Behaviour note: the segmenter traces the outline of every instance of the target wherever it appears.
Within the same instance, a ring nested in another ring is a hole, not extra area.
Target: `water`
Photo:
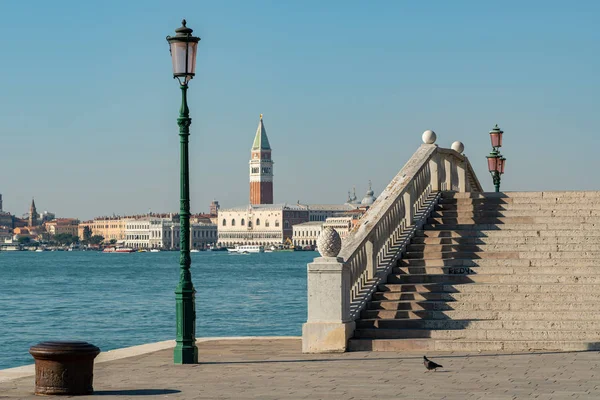
[[[84,340],[100,347],[103,351],[140,344],[172,339],[175,337],[175,290],[179,277],[179,252],[116,254],[105,254],[97,252],[0,252],[0,369],[33,363],[33,359],[28,353],[29,347],[44,340]],[[319,253],[311,252],[288,252],[241,255],[235,255],[224,252],[192,252],[192,277],[196,289],[197,337],[278,335],[283,336],[301,335],[301,324],[306,321],[306,265]]]

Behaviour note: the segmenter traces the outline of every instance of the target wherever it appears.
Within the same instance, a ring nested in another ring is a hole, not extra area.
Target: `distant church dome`
[[[374,195],[374,192],[371,187],[371,183],[369,180],[369,190],[367,191],[365,196],[362,200],[360,204],[363,205],[371,205],[375,202],[376,198]]]

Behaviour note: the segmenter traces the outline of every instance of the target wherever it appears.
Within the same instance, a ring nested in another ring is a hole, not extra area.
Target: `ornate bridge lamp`
[[[493,149],[487,157],[488,163],[488,169],[491,174],[493,179],[493,183],[495,187],[495,192],[499,192],[500,188],[501,176],[504,172],[506,158],[505,158],[500,154],[499,149],[502,145],[502,136],[503,132],[496,123],[494,128],[489,132]]]
[[[176,296],[176,323],[177,327],[176,344],[174,351],[174,364],[192,364],[198,362],[198,351],[195,341],[195,327],[196,323],[195,302],[195,289],[192,282],[190,268],[191,264],[190,251],[190,231],[189,227],[190,209],[189,186],[189,164],[188,157],[189,127],[191,123],[187,101],[187,94],[188,84],[195,74],[197,46],[201,38],[192,36],[193,30],[187,27],[185,18],[181,27],[175,30],[176,36],[167,36],[173,65],[173,75],[179,82],[182,93],[182,100],[179,117],[177,121],[179,127],[180,145],[180,273],[180,279],[175,292]]]

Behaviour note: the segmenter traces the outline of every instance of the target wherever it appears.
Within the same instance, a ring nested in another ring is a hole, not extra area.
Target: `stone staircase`
[[[600,192],[538,192],[466,193],[444,192],[423,229],[418,231],[385,283],[381,284],[356,323],[356,331],[348,344],[349,350],[402,351],[409,350],[470,351],[600,350]]]

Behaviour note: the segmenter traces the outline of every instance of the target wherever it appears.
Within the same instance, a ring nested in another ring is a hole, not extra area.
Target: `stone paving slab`
[[[429,357],[446,367],[438,372],[426,372],[422,362],[422,354],[385,352],[358,352],[338,354],[302,354],[300,338],[284,339],[215,340],[198,343],[201,363],[194,365],[172,365],[172,349],[165,350],[96,364],[94,381],[95,395],[76,397],[83,399],[217,399],[434,399],[600,399],[600,352],[580,352],[507,354],[487,353],[427,353]],[[0,399],[40,399],[33,395],[34,378],[31,376],[0,383]],[[59,400],[66,397],[51,397]]]

